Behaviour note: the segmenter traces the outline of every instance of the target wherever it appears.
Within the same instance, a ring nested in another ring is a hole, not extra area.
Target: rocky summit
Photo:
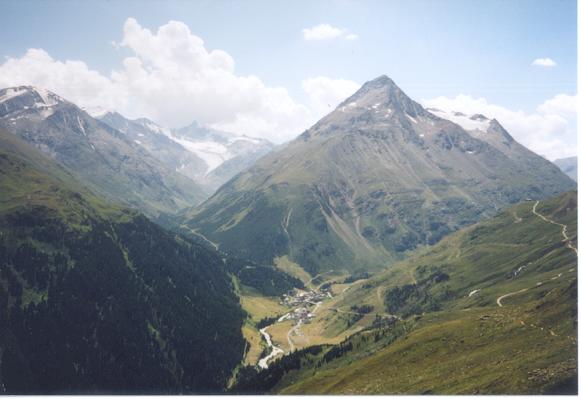
[[[539,199],[575,188],[574,182],[548,161],[523,147],[495,120],[489,120],[483,115],[465,118],[474,123],[469,129],[426,109],[410,98],[388,76],[381,76],[364,84],[359,90],[313,126],[283,148],[264,157],[252,167],[222,186],[214,196],[188,214],[187,227],[220,245],[220,249],[265,262],[286,256],[311,273],[327,269],[378,268],[404,257],[407,252],[420,246],[433,244],[452,231],[494,214],[510,204],[527,199]]]

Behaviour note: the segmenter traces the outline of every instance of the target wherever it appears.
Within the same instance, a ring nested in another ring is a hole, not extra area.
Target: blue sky
[[[65,1],[0,0],[0,57],[21,58],[29,48],[41,48],[56,60],[80,60],[106,77],[135,51],[127,47],[116,48],[112,43],[123,41],[123,27],[128,17],[134,18],[140,26],[153,32],[171,20],[185,22],[193,35],[201,37],[207,50],[221,49],[234,59],[236,76],[255,75],[266,87],[284,87],[295,102],[308,105],[309,98],[303,87],[305,79],[321,76],[361,83],[386,73],[415,100],[428,99],[440,96],[454,98],[460,94],[486,98],[487,102],[517,112],[534,113],[542,103],[560,94],[576,95],[577,13],[575,0],[500,0],[314,1]],[[358,36],[356,40],[347,40],[343,37],[327,40],[304,40],[302,29],[327,24]],[[549,58],[557,62],[555,67],[532,66],[531,62],[538,58]]]

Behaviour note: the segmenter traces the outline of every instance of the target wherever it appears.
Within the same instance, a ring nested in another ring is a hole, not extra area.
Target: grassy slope
[[[234,366],[241,360],[244,342],[239,331],[243,315],[231,290],[219,256],[169,234],[137,213],[105,202],[74,181],[68,172],[13,136],[0,133],[0,306],[0,385],[8,392],[164,392],[221,391]]]
[[[573,314],[569,305],[555,302],[543,302],[559,308],[548,314],[538,314],[534,304],[499,308],[478,308],[463,312],[454,312],[447,314],[434,314],[424,317],[412,333],[377,353],[351,363],[347,360],[340,361],[336,368],[333,364],[313,374],[294,384],[286,387],[281,383],[280,392],[287,394],[307,393],[312,394],[332,393],[337,394],[416,394],[430,392],[440,394],[510,394],[539,393],[551,386],[576,375],[576,331],[572,323]],[[564,324],[557,321],[563,318],[569,322]]]
[[[533,202],[524,202],[487,221],[465,229],[447,238],[433,248],[408,261],[397,264],[386,272],[346,291],[336,306],[347,310],[349,305],[369,303],[384,311],[383,298],[392,288],[426,280],[426,274],[434,268],[449,275],[449,281],[424,286],[431,296],[439,299],[439,311],[409,318],[414,331],[381,351],[361,358],[354,353],[317,368],[312,366],[287,374],[274,390],[284,393],[420,393],[428,391],[440,393],[534,393],[549,389],[576,374],[576,326],[574,319],[576,300],[576,255],[562,242],[561,228],[544,221],[532,213]],[[560,197],[540,203],[536,211],[560,223],[566,224],[576,246],[576,193],[568,193]],[[496,304],[498,297],[525,288],[529,290],[503,299],[503,308]],[[515,277],[513,272],[524,265],[525,269]],[[468,297],[469,292],[480,289],[478,293]]]

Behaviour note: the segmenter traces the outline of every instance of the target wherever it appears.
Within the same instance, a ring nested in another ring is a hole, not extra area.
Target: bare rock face
[[[188,224],[226,250],[263,261],[286,255],[312,273],[322,269],[348,269],[383,266],[403,257],[408,250],[435,243],[448,233],[497,212],[505,206],[526,198],[541,198],[574,188],[574,183],[552,164],[515,142],[497,121],[488,121],[484,116],[476,116],[473,121],[486,126],[486,131],[469,132],[458,124],[429,112],[410,98],[388,77],[382,76],[367,83],[333,111],[279,151],[269,154],[225,185],[209,200],[189,214]]]

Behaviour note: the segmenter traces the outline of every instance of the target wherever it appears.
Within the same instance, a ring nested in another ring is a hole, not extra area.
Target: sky
[[[47,88],[87,109],[117,110],[129,118],[147,117],[167,127],[181,127],[195,121],[220,129],[266,138],[279,143],[297,136],[369,80],[386,73],[409,95],[423,105],[497,118],[516,139],[534,151],[551,159],[576,155],[577,55],[577,5],[575,0],[475,0],[291,1],[124,1],[86,0],[82,1],[0,0],[0,87],[30,84]]]

